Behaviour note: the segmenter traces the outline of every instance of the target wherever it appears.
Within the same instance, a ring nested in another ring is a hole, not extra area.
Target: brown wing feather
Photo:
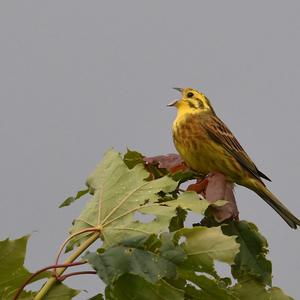
[[[204,127],[210,137],[216,142],[223,146],[241,165],[244,168],[248,171],[255,177],[261,181],[261,178],[271,181],[268,177],[258,170],[253,162],[242,147],[238,141],[224,123],[216,116],[210,116],[204,123]]]

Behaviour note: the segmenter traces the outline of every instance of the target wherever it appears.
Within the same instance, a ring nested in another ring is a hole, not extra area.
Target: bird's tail
[[[268,204],[276,211],[291,228],[296,229],[297,229],[297,226],[300,226],[300,220],[294,215],[290,212],[288,208],[284,206],[278,198],[273,194],[261,183],[256,180],[252,180],[252,185],[248,187],[253,190],[256,193]]]

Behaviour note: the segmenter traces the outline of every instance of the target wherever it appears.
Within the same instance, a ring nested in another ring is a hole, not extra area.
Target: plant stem
[[[88,239],[75,250],[72,254],[64,263],[65,264],[71,263],[72,262],[77,258],[92,244],[96,241],[99,237],[100,232],[96,232],[98,233],[95,233]],[[40,290],[34,298],[34,300],[41,300],[47,293],[57,281],[56,277],[51,277]],[[56,271],[57,276],[58,276],[62,275],[65,270],[68,268],[66,267],[61,267],[63,268],[58,268]]]
[[[63,281],[68,278],[71,277],[79,275],[84,275],[89,274],[94,275],[98,273],[95,271],[78,271],[80,272],[75,272],[64,275],[59,277],[59,280],[62,281]]]
[[[59,259],[62,252],[67,243],[73,238],[78,235],[83,233],[90,232],[100,232],[100,229],[98,228],[86,228],[69,236],[69,238],[67,238],[61,246],[58,252],[55,262],[55,264],[59,264]],[[56,268],[53,269],[55,275],[57,274],[56,272]]]
[[[45,267],[37,271],[30,276],[22,285],[17,291],[17,292],[14,297],[13,300],[17,300],[24,289],[32,280],[35,277],[41,273],[47,271],[47,270],[62,267],[69,267],[81,265],[87,263],[85,262],[74,262],[66,265],[64,264],[57,264]],[[65,275],[64,278],[68,276],[66,275]]]

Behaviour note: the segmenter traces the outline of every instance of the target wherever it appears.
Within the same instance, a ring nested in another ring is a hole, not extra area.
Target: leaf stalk
[[[92,244],[99,238],[100,234],[100,232],[96,232],[76,249],[66,260],[63,264],[68,264],[73,262],[76,259]],[[34,298],[34,300],[42,300],[44,297],[48,292],[55,284],[58,281],[56,277],[51,277],[40,290]],[[67,266],[65,267],[57,268],[56,270],[56,274],[58,277],[64,273],[64,272],[67,268]]]

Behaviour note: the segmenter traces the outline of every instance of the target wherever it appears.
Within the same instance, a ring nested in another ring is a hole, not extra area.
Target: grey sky
[[[218,114],[229,126],[261,170],[274,181],[267,186],[300,218],[299,190],[300,141],[299,136],[300,33],[300,1],[153,1],[9,1],[0,2],[0,129],[1,147],[0,164],[1,200],[0,219],[1,239],[8,237],[14,238],[35,231],[30,240],[27,264],[31,271],[50,264],[72,221],[84,205],[83,200],[66,209],[57,209],[62,200],[84,186],[85,178],[100,159],[104,151],[112,146],[121,151],[129,147],[150,155],[174,152],[171,136],[171,124],[176,112],[165,105],[178,96],[171,86],[190,86],[201,90],[210,98]],[[296,299],[300,298],[299,277],[300,231],[291,230],[272,209],[253,193],[243,188],[236,188],[240,217],[256,223],[269,242],[271,259],[273,263],[274,284],[279,286]],[[89,289],[92,293],[82,295],[77,299],[85,299],[99,289],[100,281],[92,276],[66,281],[82,289]]]

